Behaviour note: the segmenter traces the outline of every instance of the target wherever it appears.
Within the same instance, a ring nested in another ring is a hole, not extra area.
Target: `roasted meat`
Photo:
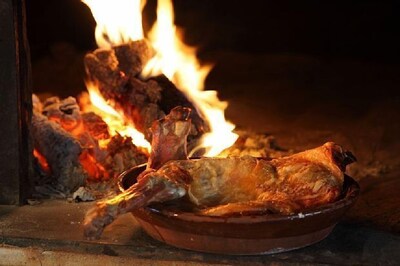
[[[161,202],[181,198],[186,195],[189,200],[200,209],[199,214],[218,216],[240,214],[273,213],[290,214],[335,201],[340,195],[343,183],[344,174],[342,170],[346,165],[354,160],[353,156],[334,143],[330,142],[320,147],[283,158],[270,161],[251,157],[221,158],[205,158],[194,160],[178,160],[168,162],[158,170],[148,169],[138,178],[138,182],[123,193],[112,199],[97,203],[96,207],[89,212],[84,223],[86,237],[97,237],[101,234],[103,227],[112,222],[118,215],[150,204],[154,202]]]
[[[189,117],[191,109],[183,107],[177,107],[172,109],[168,116],[153,123],[151,129],[152,141],[151,145],[152,149],[149,159],[148,168],[157,169],[170,160],[180,160],[187,159],[187,137],[191,128]]]
[[[188,186],[187,193],[192,203],[203,207],[201,214],[217,216],[250,213],[273,213],[290,214],[332,202],[338,199],[342,190],[345,165],[355,160],[351,153],[344,151],[339,145],[329,142],[322,146],[290,156],[269,161],[248,157],[226,158],[220,159],[206,158],[196,161],[177,161],[166,164],[163,168],[174,167],[186,170],[193,180]]]
[[[184,109],[176,109],[173,114],[158,123],[153,129],[158,128],[154,137],[164,141],[153,141],[154,146],[150,167],[137,177],[138,182],[121,194],[112,199],[101,201],[87,214],[84,224],[86,237],[99,237],[104,227],[110,223],[120,214],[143,207],[155,202],[162,202],[183,198],[190,201],[196,208],[199,214],[217,216],[269,213],[292,214],[303,210],[332,202],[338,199],[341,193],[346,165],[354,161],[354,157],[351,153],[344,150],[339,145],[329,142],[319,147],[292,155],[269,161],[248,156],[244,157],[185,159],[181,159],[185,151],[181,146],[185,144],[180,137],[187,135],[188,130],[176,130],[176,126],[174,130],[158,130],[167,124],[170,128],[173,123],[188,123]],[[174,136],[166,139],[163,132]],[[162,159],[157,158],[159,153]],[[167,161],[170,155],[172,160]]]

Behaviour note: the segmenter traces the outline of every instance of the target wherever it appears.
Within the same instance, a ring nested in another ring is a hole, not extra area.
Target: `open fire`
[[[90,194],[91,184],[106,184],[106,192],[115,187],[115,179],[124,169],[130,169],[125,176],[143,167],[131,168],[143,162],[148,161],[146,170],[138,175],[131,175],[129,187],[120,185],[122,193],[97,202],[87,214],[83,225],[86,237],[99,237],[104,227],[120,214],[146,207],[150,204],[175,200],[184,209],[191,204],[187,211],[193,214],[212,217],[235,217],[244,220],[255,215],[263,216],[273,214],[305,218],[303,211],[335,202],[346,192],[344,171],[347,165],[355,160],[351,154],[332,142],[312,150],[270,161],[256,156],[221,158],[216,157],[233,153],[222,152],[237,142],[238,136],[232,132],[234,125],[224,122],[223,111],[227,104],[220,101],[215,93],[203,91],[204,79],[210,68],[199,65],[193,55],[185,55],[186,48],[179,40],[171,37],[175,31],[173,24],[172,4],[161,0],[158,9],[159,22],[155,24],[148,38],[125,36],[117,30],[116,39],[106,32],[107,23],[99,23],[101,37],[105,45],[87,54],[84,61],[87,72],[88,93],[77,99],[70,97],[61,100],[57,97],[49,98],[42,102],[34,97],[33,121],[32,126],[36,149],[35,153],[44,178],[51,176],[55,177],[52,188],[69,196],[73,191],[81,199],[93,200],[97,198]],[[189,158],[186,152],[187,146],[194,157],[201,154],[201,158]],[[46,186],[39,187],[38,192],[46,192]],[[222,146],[214,147],[214,143],[220,143],[227,140]],[[212,137],[215,132],[224,138]],[[86,192],[82,186],[90,187]]]
[[[64,195],[72,192],[89,180],[104,181],[116,176],[128,168],[147,161],[151,148],[150,141],[152,137],[149,129],[155,120],[161,119],[177,106],[184,106],[192,109],[191,119],[192,125],[188,138],[188,153],[195,156],[228,156],[223,151],[232,146],[239,136],[233,132],[235,125],[225,120],[224,111],[228,106],[227,102],[219,100],[216,91],[204,90],[205,79],[212,67],[208,65],[201,65],[196,58],[196,49],[186,46],[179,38],[174,22],[173,6],[171,0],[159,0],[157,7],[157,20],[145,39],[143,31],[141,11],[146,2],[135,0],[104,1],[82,0],[91,10],[97,24],[95,34],[99,49],[87,54],[84,61],[88,77],[86,82],[88,93],[82,93],[76,101],[73,97],[62,99],[55,97],[47,99],[43,102],[34,97],[33,133],[35,145],[34,153],[39,171],[39,191],[44,194],[53,194],[54,187]],[[52,182],[50,192],[47,185],[50,176],[56,178]]]
[[[195,48],[186,46],[178,37],[178,33],[174,23],[173,7],[171,0],[159,0],[157,8],[157,20],[145,39],[141,21],[141,12],[145,3],[137,0],[103,1],[83,0],[90,7],[97,24],[95,35],[99,48],[86,54],[84,60],[87,76],[86,82],[87,92],[83,92],[78,98],[70,97],[63,99],[53,97],[40,101],[38,97],[33,97],[34,106],[33,110],[32,127],[36,172],[35,187],[39,195],[54,196],[65,198],[82,187],[97,195],[86,197],[90,200],[101,197],[110,192],[117,192],[117,176],[126,170],[148,161],[151,151],[151,142],[153,138],[151,128],[154,122],[164,118],[177,106],[190,108],[190,128],[187,138],[187,151],[189,156],[218,157],[249,155],[257,157],[276,158],[288,153],[277,148],[273,137],[262,134],[256,134],[245,131],[234,131],[235,125],[225,120],[224,112],[229,104],[218,99],[216,91],[204,90],[205,78],[211,69],[210,65],[202,65],[197,61]]]
[[[195,150],[205,148],[205,156],[217,156],[220,152],[234,143],[238,136],[232,132],[235,126],[231,123],[224,120],[224,112],[228,104],[218,99],[216,91],[204,91],[204,81],[211,68],[210,66],[201,66],[198,62],[195,55],[195,49],[187,46],[177,37],[176,28],[173,23],[173,8],[171,0],[159,0],[157,8],[157,20],[150,32],[148,39],[154,51],[154,55],[146,64],[140,74],[141,78],[145,80],[163,74],[180,89],[209,124],[210,131],[203,134]],[[131,42],[144,39],[142,25],[141,8],[146,3],[138,1],[105,1],[83,0],[91,9],[97,23],[96,32],[96,40],[99,47],[106,49]],[[89,83],[88,89],[91,97],[92,104],[96,106],[105,103],[99,97],[98,89],[93,83]],[[131,135],[134,144],[149,149],[149,144],[133,129],[129,129],[135,134]],[[120,112],[115,118],[124,120],[124,114]]]

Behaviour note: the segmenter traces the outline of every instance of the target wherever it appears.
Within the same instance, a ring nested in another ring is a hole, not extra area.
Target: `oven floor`
[[[0,206],[0,250],[1,264],[13,265],[26,263],[35,265],[60,264],[79,262],[80,265],[127,263],[162,265],[173,263],[177,265],[191,265],[234,264],[241,263],[254,265],[266,263],[289,264],[293,263],[330,264],[375,264],[379,263],[394,264],[400,260],[400,236],[389,232],[377,230],[349,221],[349,218],[337,225],[333,232],[324,240],[311,246],[294,251],[274,255],[256,256],[223,256],[187,251],[171,247],[152,239],[143,232],[131,214],[123,215],[113,224],[107,228],[100,241],[88,241],[83,238],[81,224],[84,214],[92,204],[86,203],[70,203],[60,200],[49,200],[33,206],[28,205],[20,207]]]

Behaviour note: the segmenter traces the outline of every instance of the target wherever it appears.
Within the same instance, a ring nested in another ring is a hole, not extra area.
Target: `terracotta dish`
[[[178,205],[173,202],[154,205],[133,211],[134,215],[147,234],[160,241],[176,247],[197,251],[224,254],[250,255],[261,254],[271,254],[296,249],[307,246],[322,240],[329,234],[345,213],[355,202],[359,194],[360,188],[356,181],[346,175],[342,195],[336,202],[294,215],[280,215],[276,214],[232,217],[214,217],[194,214],[182,204]],[[137,181],[136,177],[145,169],[146,165],[141,165],[130,169],[121,174],[119,184],[122,191]]]

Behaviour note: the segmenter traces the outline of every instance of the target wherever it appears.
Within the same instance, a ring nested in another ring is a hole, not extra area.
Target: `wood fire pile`
[[[33,101],[32,135],[34,146],[36,180],[35,178],[36,191],[38,195],[64,198],[71,197],[75,191],[74,197],[83,200],[92,200],[116,189],[116,177],[126,169],[146,162],[148,158],[148,151],[133,144],[130,137],[124,137],[118,134],[111,136],[109,127],[102,117],[93,112],[86,111],[87,97],[60,99],[54,96],[41,101],[34,94]],[[98,49],[86,55],[84,61],[89,83],[95,84],[103,98],[124,116],[125,120],[134,125],[150,142],[152,137],[150,129],[154,121],[164,118],[176,105],[191,108],[191,126],[187,142],[189,151],[198,146],[201,136],[209,130],[209,124],[186,96],[170,81],[163,75],[145,79],[140,76],[144,66],[153,55],[152,47],[143,39],[107,49]],[[238,141],[231,147],[224,151],[221,155],[226,157],[232,155],[240,156],[247,155],[272,158],[279,157],[289,152],[280,149],[272,136],[254,134],[240,130]],[[202,156],[200,149],[195,156]]]
[[[117,135],[110,137],[107,124],[97,115],[91,112],[87,113],[82,113],[75,98],[71,97],[61,100],[56,97],[47,98],[42,104],[34,95],[34,108],[32,122],[32,133],[35,151],[36,187],[37,192],[41,194],[59,197],[66,197],[79,188],[92,181],[99,183],[114,179],[117,175],[127,168],[143,163],[147,161],[147,152],[135,146],[128,137]],[[103,140],[108,140],[108,144],[104,148],[98,144]]]
[[[114,106],[123,112],[126,117],[131,120],[137,129],[145,134],[146,138],[151,138],[149,129],[154,121],[163,117],[171,111],[174,107],[179,106],[188,107],[192,109],[191,117],[192,127],[188,137],[189,147],[195,146],[198,139],[203,133],[209,131],[207,122],[203,120],[201,115],[183,93],[171,82],[163,75],[144,80],[140,79],[140,74],[146,64],[151,58],[153,54],[151,47],[146,40],[139,40],[130,42],[126,44],[115,46],[111,49],[98,49],[93,52],[86,55],[84,61],[89,79],[97,85],[100,92],[106,100],[113,102]]]

